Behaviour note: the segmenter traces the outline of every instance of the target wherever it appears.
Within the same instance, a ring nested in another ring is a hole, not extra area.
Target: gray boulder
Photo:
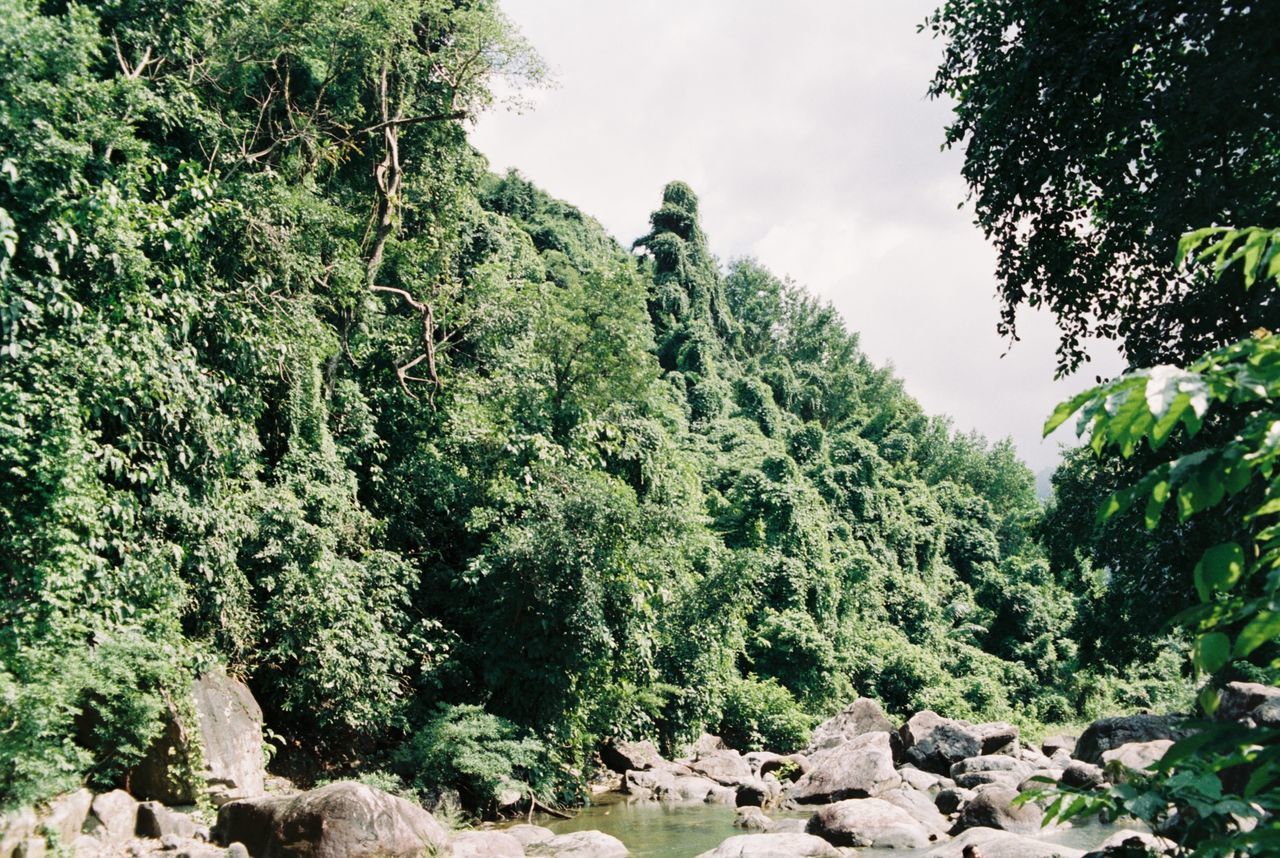
[[[778,803],[782,794],[782,788],[778,781],[772,777],[765,778],[755,778],[739,784],[735,792],[735,804],[739,806],[756,806],[762,808],[772,807]]]
[[[950,823],[937,807],[931,797],[927,794],[905,786],[882,794],[881,799],[905,811],[932,835],[941,835],[946,833],[950,827]]]
[[[89,813],[94,795],[87,789],[82,788],[54,799],[46,807],[40,815],[40,824],[44,832],[56,836],[61,844],[71,844],[81,833]]]
[[[902,780],[894,768],[889,733],[871,732],[811,757],[812,768],[793,785],[788,794],[791,799],[800,804],[826,803],[850,798],[873,797],[898,786]]]
[[[861,735],[872,732],[882,732],[893,733],[895,729],[877,702],[868,698],[857,698],[840,712],[814,729],[806,754],[812,754],[822,750],[838,746]]]
[[[806,833],[808,819],[789,818],[772,820],[765,830],[768,833]]]
[[[981,737],[982,745],[981,754],[986,754],[1008,753],[1017,749],[1020,732],[1018,727],[1006,722],[991,722],[975,725],[974,729]]]
[[[1159,761],[1174,743],[1169,739],[1135,743],[1129,743],[1103,753],[1104,769],[1111,772],[1122,781],[1127,779],[1128,774],[1143,772]]]
[[[836,846],[890,848],[926,848],[931,842],[930,832],[907,811],[883,799],[867,798],[845,800],[820,808],[809,820],[807,832],[821,837]]]
[[[36,838],[39,820],[33,808],[19,808],[0,813],[0,858],[10,858],[27,840]]]
[[[1019,794],[1016,790],[1000,786],[991,786],[980,791],[960,809],[959,818],[953,831],[958,832],[973,828],[991,828],[1021,834],[1035,834],[1041,831],[1043,816],[1041,809],[1032,803],[1015,806],[1014,801]]]
[[[546,858],[624,858],[629,854],[625,845],[618,839],[601,831],[585,830],[560,835],[550,840],[537,843],[529,847],[526,854],[533,856],[546,856]]]
[[[827,841],[817,836],[801,833],[764,833],[740,835],[728,838],[715,849],[703,853],[697,858],[842,858],[841,853]]]
[[[1251,716],[1257,726],[1269,728],[1280,727],[1280,699],[1270,699],[1252,710]]]
[[[1070,763],[1063,771],[1060,780],[1064,785],[1080,789],[1099,789],[1106,785],[1107,779],[1103,769],[1096,765],[1076,760]]]
[[[525,852],[522,842],[504,831],[466,831],[455,834],[449,844],[449,855],[453,858],[524,858]]]
[[[1032,770],[1029,765],[1013,757],[1005,755],[991,755],[967,758],[952,765],[950,774],[952,778],[958,786],[971,789],[988,784],[999,784],[1007,786],[1015,786],[1028,776]]]
[[[110,843],[128,840],[134,836],[137,828],[138,802],[130,795],[122,790],[115,790],[93,797],[89,815],[83,826],[83,831],[104,842]]]
[[[339,782],[292,796],[268,796],[225,803],[219,810],[215,835],[220,842],[241,841],[255,858],[415,858],[427,851],[445,852],[449,840],[444,829],[426,810],[405,800],[356,782]]]
[[[942,779],[937,775],[922,771],[909,764],[899,767],[898,772],[904,783],[915,789],[928,792],[935,792],[943,788]]]
[[[695,761],[688,764],[690,769],[695,773],[711,779],[723,785],[735,785],[750,780],[754,777],[750,764],[736,751],[725,750],[712,752],[698,757]]]
[[[1219,705],[1214,717],[1220,721],[1240,721],[1251,717],[1256,709],[1269,701],[1280,700],[1280,689],[1258,683],[1230,682],[1219,693]]]
[[[196,724],[183,724],[177,710],[171,708],[164,729],[143,760],[130,774],[129,782],[133,795],[171,805],[194,804],[202,790],[216,806],[234,800],[262,795],[266,786],[263,752],[262,712],[246,685],[218,670],[212,670],[192,683],[191,698],[196,719]],[[192,737],[198,737],[204,765],[194,782],[187,776],[185,766],[197,753]]]
[[[1058,734],[1044,738],[1041,744],[1041,750],[1046,756],[1053,757],[1058,750],[1066,750],[1068,754],[1074,753],[1077,743],[1077,738],[1073,736],[1065,734]]]
[[[632,742],[614,739],[602,745],[599,751],[602,762],[611,770],[623,774],[629,770],[648,770],[660,766],[664,762],[654,745],[649,741]]]
[[[1101,764],[1103,753],[1126,744],[1164,739],[1176,740],[1186,735],[1187,731],[1173,717],[1145,714],[1104,718],[1094,722],[1085,731],[1078,740],[1075,753],[1077,759],[1097,765]]]
[[[970,801],[975,795],[974,790],[958,787],[942,789],[935,797],[935,805],[941,814],[950,815],[958,812],[966,802]]]
[[[767,830],[772,821],[769,817],[764,814],[760,807],[751,805],[738,806],[733,826],[750,830],[763,832]]]
[[[546,827],[529,824],[520,824],[501,829],[507,834],[515,838],[526,848],[534,844],[544,843],[556,838],[555,833]]]
[[[690,755],[692,759],[697,759],[717,752],[730,750],[721,737],[703,732],[690,748]]]
[[[969,757],[978,756],[982,750],[982,736],[975,728],[962,722],[945,719],[928,709],[911,717],[901,731],[905,760],[922,770],[946,776],[952,764]]]
[[[180,839],[190,839],[195,837],[198,829],[196,822],[188,815],[169,808],[157,801],[147,801],[138,805],[136,817],[136,832],[138,836],[149,838],[160,839],[170,836]]]
[[[812,766],[808,757],[802,754],[791,754],[780,756],[774,755],[774,759],[765,759],[761,761],[758,772],[762,776],[768,774],[776,774],[782,776],[791,781],[799,780]]]
[[[1056,844],[1030,837],[990,828],[974,828],[965,831],[949,842],[934,848],[926,854],[927,858],[964,858],[965,849],[972,847],[980,858],[1082,858],[1085,850]]]

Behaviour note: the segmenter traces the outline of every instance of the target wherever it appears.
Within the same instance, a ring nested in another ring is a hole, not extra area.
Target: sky
[[[917,29],[937,0],[646,0],[502,0],[502,7],[551,68],[555,85],[523,93],[524,108],[492,110],[478,121],[471,138],[496,172],[514,168],[541,187],[592,215],[626,246],[642,234],[668,180],[683,179],[700,195],[703,224],[713,252],[724,262],[747,255],[832,302],[873,361],[890,364],[929,413],[949,413],[960,430],[976,429],[993,440],[1010,436],[1033,471],[1042,472],[1057,462],[1060,442],[1075,440],[1069,431],[1042,442],[1039,430],[1056,403],[1121,367],[1113,347],[1093,347],[1094,361],[1075,377],[1054,383],[1056,333],[1050,317],[1023,311],[1016,343],[998,336],[994,254],[975,225],[961,176],[962,152],[940,148],[951,105],[925,96],[943,46]]]

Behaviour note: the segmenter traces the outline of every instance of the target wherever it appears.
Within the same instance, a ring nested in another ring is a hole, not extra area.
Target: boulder
[[[730,750],[721,737],[710,734],[704,733],[690,746],[690,755],[692,759],[697,759],[717,752]]]
[[[956,813],[969,801],[975,796],[975,792],[969,789],[956,787],[941,790],[935,797],[935,805],[941,814],[950,815]]]
[[[801,833],[764,833],[739,835],[727,839],[715,849],[703,853],[697,858],[842,858],[841,853],[827,841],[817,836]]]
[[[1270,699],[1252,710],[1251,716],[1257,725],[1261,727],[1272,728],[1280,727],[1280,699]]]
[[[453,858],[522,858],[525,854],[524,847],[521,841],[506,832],[491,830],[489,831],[466,831],[455,834],[449,844],[449,855]]]
[[[147,801],[138,805],[136,817],[136,834],[141,837],[159,839],[170,836],[182,839],[195,838],[198,826],[189,815],[171,809],[156,801]]]
[[[905,811],[931,834],[940,836],[946,833],[950,827],[950,823],[937,807],[931,797],[927,794],[904,786],[904,787],[883,793],[879,798]]]
[[[972,847],[973,853],[981,858],[1083,858],[1084,850],[1047,842],[1031,837],[988,828],[974,828],[965,831],[952,840],[926,853],[927,858],[967,858],[964,851]]]
[[[825,803],[851,798],[872,797],[899,785],[902,779],[894,769],[889,733],[871,732],[815,755],[811,760],[812,768],[793,785],[788,794],[791,799],[802,804]]]
[[[1063,769],[1040,769],[1033,772],[1016,786],[1019,793],[1034,789],[1042,789],[1050,787],[1060,782],[1063,774]]]
[[[695,773],[711,779],[723,785],[736,785],[744,781],[751,780],[754,775],[748,762],[737,751],[714,751],[700,756],[688,766]]]
[[[660,796],[671,800],[694,801],[706,801],[715,790],[718,783],[707,778],[692,776],[674,778],[673,787],[668,796]],[[730,792],[731,797],[737,793]]]
[[[1006,722],[992,722],[976,725],[975,729],[981,738],[982,745],[981,754],[985,755],[990,754],[1005,753],[1016,750],[1020,733],[1019,728]]]
[[[766,833],[805,833],[808,819],[787,818],[785,819],[776,819],[770,822],[766,829]]]
[[[1062,750],[1066,750],[1068,754],[1074,753],[1077,743],[1077,738],[1073,736],[1065,734],[1058,734],[1044,738],[1041,744],[1041,751],[1047,756],[1052,758],[1057,751]]]
[[[837,846],[892,848],[926,848],[931,842],[930,832],[907,811],[885,800],[876,798],[844,800],[821,808],[810,818],[806,830]]]
[[[614,739],[601,746],[599,753],[603,764],[614,772],[624,773],[630,770],[648,770],[660,766],[664,761],[651,741],[632,742]]]
[[[1137,743],[1129,743],[1103,753],[1104,768],[1124,780],[1127,772],[1135,773],[1145,771],[1160,760],[1174,743],[1169,739]]]
[[[781,766],[782,755],[766,751],[758,751],[754,752],[749,752],[743,755],[753,773],[757,775],[763,774],[762,769],[765,765],[770,765],[770,771],[775,770]]]
[[[1076,760],[1070,763],[1063,771],[1060,780],[1062,784],[1079,789],[1101,789],[1107,782],[1106,776],[1102,768],[1096,765]]]
[[[94,795],[87,789],[82,788],[52,800],[39,815],[41,828],[48,834],[56,836],[61,844],[70,844],[79,836],[88,817]]]
[[[978,756],[982,750],[982,736],[975,728],[962,722],[943,718],[928,710],[913,715],[901,731],[905,760],[922,770],[943,775],[948,774],[952,764],[969,757]]]
[[[225,803],[219,810],[215,834],[220,842],[242,841],[255,858],[370,858],[416,858],[425,851],[445,852],[448,838],[442,826],[424,808],[376,789],[356,782],[339,782],[292,796],[268,796]]]
[[[769,826],[772,820],[764,814],[759,806],[747,805],[738,807],[735,815],[734,826],[755,831],[765,831]]]
[[[547,856],[547,858],[624,858],[629,854],[625,845],[618,839],[601,831],[585,830],[565,834],[531,845],[525,853],[531,856]]]
[[[951,777],[958,786],[971,789],[988,784],[997,784],[1014,787],[1029,775],[1032,769],[1029,765],[1013,757],[1005,755],[991,755],[967,758],[951,765]]]
[[[17,852],[18,848],[28,840],[36,837],[39,821],[34,810],[30,808],[20,808],[0,813],[0,858],[9,858]]]
[[[135,835],[137,827],[138,803],[132,796],[122,790],[114,790],[93,797],[90,808],[90,813],[83,827],[83,831],[106,843],[118,842],[130,839]]]
[[[782,787],[774,777],[755,778],[739,784],[735,792],[735,805],[740,806],[754,806],[762,808],[772,807],[779,802],[782,792]]]
[[[1132,851],[1143,850],[1160,854],[1172,853],[1178,846],[1175,842],[1167,838],[1160,837],[1150,832],[1126,828],[1116,832],[1107,837],[1098,847],[1096,851],[1104,853],[1108,850],[1128,849]]]
[[[935,792],[942,788],[941,778],[937,775],[922,771],[909,764],[899,767],[898,772],[904,783],[915,789],[928,792]]]
[[[529,824],[520,824],[501,829],[507,834],[515,838],[526,848],[534,844],[544,843],[555,838],[555,833],[546,827]]]
[[[894,733],[895,729],[875,700],[860,697],[848,705],[841,712],[819,725],[812,733],[810,743],[806,753],[811,754],[840,745],[861,735],[872,732],[883,732]]]
[[[813,766],[806,755],[800,754],[781,755],[775,759],[766,759],[761,762],[758,773],[762,776],[768,774],[779,774],[791,781],[797,780]]]
[[[1254,710],[1271,700],[1280,700],[1280,689],[1258,683],[1230,682],[1219,693],[1219,706],[1215,713],[1216,721],[1239,721],[1251,717]]]
[[[1035,834],[1040,832],[1043,815],[1041,809],[1032,803],[1015,806],[1013,801],[1020,795],[1015,789],[998,786],[992,786],[977,792],[973,798],[964,805],[959,814],[959,818],[953,831],[957,833],[972,828],[992,828],[1019,834]]]
[[[1101,764],[1103,753],[1126,744],[1164,739],[1176,740],[1186,735],[1187,731],[1172,717],[1146,714],[1105,718],[1094,722],[1084,732],[1078,740],[1075,753],[1075,758],[1096,765]]]
[[[218,669],[200,676],[192,685],[191,698],[196,724],[184,724],[177,710],[171,707],[164,729],[141,763],[130,772],[129,783],[133,795],[171,805],[196,804],[201,790],[217,806],[232,800],[262,795],[265,789],[262,720],[261,710],[247,686]],[[201,756],[204,768],[195,774],[195,782],[187,771]],[[199,737],[200,755],[190,739]]]

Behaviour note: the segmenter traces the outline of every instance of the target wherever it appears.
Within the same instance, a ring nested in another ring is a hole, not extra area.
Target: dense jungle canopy
[[[1057,724],[1128,709],[1188,705],[1181,655],[1162,644],[1166,603],[1183,597],[1172,554],[1215,539],[1213,528],[1151,537],[1129,521],[1094,529],[1093,510],[1130,465],[1072,453],[1047,509],[1009,441],[990,442],[924,412],[889,369],[871,363],[834,309],[752,259],[719,260],[700,222],[696,192],[678,180],[655,190],[650,232],[626,247],[574,206],[551,197],[516,173],[495,176],[466,139],[467,124],[503,90],[540,80],[543,64],[489,0],[110,0],[79,4],[0,0],[0,724],[0,804],[28,802],[83,781],[111,787],[142,757],[189,678],[214,661],[246,679],[265,709],[280,765],[301,776],[382,768],[424,791],[449,781],[482,807],[507,775],[534,785],[549,800],[573,801],[601,738],[652,737],[670,747],[712,729],[742,749],[800,744],[816,720],[861,693],[899,714],[928,707],[951,717]],[[1124,165],[1159,174],[1191,161],[1110,130],[1082,157],[1070,140],[1032,169],[1017,147],[1028,120],[1005,78],[1035,67],[1047,94],[1070,90],[1072,110],[1090,110],[1094,73],[1112,87],[1118,63],[1135,100],[1147,70],[1104,51],[1084,65],[1042,47],[1082,17],[1047,3],[1006,51],[1007,27],[982,17],[1003,4],[949,4],[933,22],[952,47],[933,87],[960,100],[952,140],[966,140],[979,217],[1001,249],[1000,283],[1008,306],[1045,301],[1065,318],[1085,311],[1143,356],[1152,319],[1198,303],[1201,285],[1173,283],[1138,301],[1130,283],[1173,261],[1161,242],[1141,256],[1130,248],[1236,212],[1218,202],[1277,167],[1271,124],[1249,137],[1270,154],[1240,166],[1237,136],[1179,143],[1230,162],[1180,210],[1176,193],[1151,199]],[[1163,29],[1133,23],[1111,38],[1148,45],[1151,67],[1165,62]],[[1055,144],[1081,117],[1056,110],[1036,114]],[[1078,207],[1107,218],[1079,253]],[[1064,323],[1063,363],[1074,364],[1083,326]],[[1255,39],[1254,30],[1206,33],[1189,14],[1190,38]],[[1224,342],[1254,323],[1245,292]],[[1249,110],[1271,111],[1277,89],[1260,83]],[[1218,341],[1183,324],[1175,329],[1192,350]],[[1249,216],[1275,213],[1274,197],[1249,197]],[[458,749],[496,752],[502,762],[460,760]],[[1040,228],[1025,247],[1017,227],[1029,218]],[[1115,293],[1085,294],[1101,278]]]

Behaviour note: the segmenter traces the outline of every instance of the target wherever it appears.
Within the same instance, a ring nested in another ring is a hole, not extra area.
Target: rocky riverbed
[[[822,858],[913,854],[937,858],[1098,858],[1135,842],[1157,851],[1169,845],[1135,825],[1045,827],[1040,806],[1015,801],[1021,793],[1053,780],[1081,789],[1096,789],[1152,764],[1188,729],[1176,718],[1143,714],[1101,719],[1077,736],[1054,736],[1032,746],[1008,723],[970,724],[923,711],[897,726],[869,699],[858,699],[814,730],[808,747],[796,754],[742,753],[706,734],[679,759],[665,760],[650,742],[611,741],[600,749],[600,761],[611,774],[594,806],[568,822],[548,819],[451,833],[420,805],[357,782],[339,782],[308,791],[269,791],[262,763],[260,714],[247,689],[223,675],[202,678],[193,695],[205,763],[201,800],[217,814],[171,805],[192,796],[180,789],[166,802],[117,790],[97,795],[83,788],[40,807],[0,815],[0,858],[38,858],[43,855],[132,856],[161,853],[183,858],[400,858],[434,855],[458,858],[684,858]],[[1280,689],[1234,682],[1224,692],[1219,718],[1280,727]],[[184,758],[190,734],[166,730],[165,740],[131,782],[168,790],[175,781],[167,767]]]

